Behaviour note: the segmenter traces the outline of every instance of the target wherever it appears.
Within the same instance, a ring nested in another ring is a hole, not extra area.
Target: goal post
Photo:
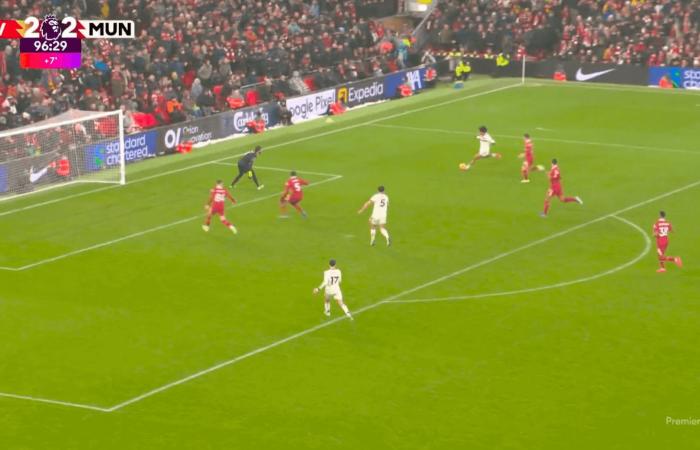
[[[78,183],[103,183],[126,184],[126,164],[124,126],[124,116],[121,110],[105,112],[70,110],[59,115],[46,120],[0,133],[0,200]]]

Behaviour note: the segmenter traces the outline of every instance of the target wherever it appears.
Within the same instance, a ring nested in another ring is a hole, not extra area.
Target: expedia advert
[[[120,165],[119,142],[116,138],[85,146],[85,159],[84,157],[85,170],[90,171],[96,171]],[[125,156],[126,163],[133,162],[156,156],[156,131],[149,131],[124,136]]]
[[[157,136],[157,155],[170,154],[176,152],[178,144],[189,142],[196,144],[205,143],[214,139],[220,139],[224,137],[221,127],[221,119],[217,116],[209,116],[189,122],[180,123],[166,127],[162,127],[156,130]]]
[[[338,101],[343,101],[347,106],[352,107],[367,103],[379,101],[384,99],[384,76],[350,83],[338,86],[336,90],[336,97]]]
[[[290,98],[287,101],[287,108],[292,112],[292,120],[294,123],[315,118],[326,114],[330,105],[335,102],[337,89],[333,88],[298,97]]]
[[[648,86],[661,86],[665,80],[667,86],[678,89],[700,89],[700,68],[661,67],[652,67],[648,69]]]
[[[226,137],[235,134],[241,134],[247,132],[246,123],[255,119],[257,114],[261,114],[267,128],[274,126],[279,122],[278,112],[279,108],[276,103],[268,103],[253,107],[249,107],[223,113],[218,116],[221,122],[222,137]]]

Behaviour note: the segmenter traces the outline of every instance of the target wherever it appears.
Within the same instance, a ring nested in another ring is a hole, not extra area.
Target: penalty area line
[[[609,218],[618,216],[623,213],[643,206],[693,188],[700,185],[700,180],[645,200],[581,224],[576,225],[546,237],[539,239],[465,267],[449,274],[437,278],[360,308],[354,311],[352,315],[356,316],[385,304],[393,303],[400,298],[470,271],[477,268],[548,241]],[[44,399],[40,400],[29,397],[7,394],[3,396],[26,400],[39,401],[56,404],[100,411],[110,413],[116,411],[183,384],[256,355],[340,322],[347,319],[341,316],[324,323],[311,327],[266,345],[199,371],[187,376],[148,391],[108,408],[102,408]],[[626,219],[617,218],[643,232],[641,228]]]
[[[0,397],[15,399],[32,401],[33,402],[49,404],[91,410],[103,412],[109,412],[109,408],[100,407],[92,405],[49,399],[37,397],[22,395],[0,392]]]
[[[136,238],[200,219],[204,216],[200,214],[172,222],[154,227],[117,238],[75,250],[18,267],[0,267],[0,270],[17,271],[24,271],[39,266],[54,262],[95,250],[113,245],[121,242]],[[282,192],[275,193],[230,205],[229,208],[236,208],[247,205],[256,203],[280,196]],[[335,175],[326,179],[311,183],[306,187],[308,188],[320,185],[341,179],[343,175]]]
[[[255,165],[253,168],[255,169],[282,172],[286,172],[288,173],[294,170],[299,173],[302,174],[314,175],[328,177],[340,177],[343,175],[320,172],[316,172],[299,169],[293,169],[283,168],[264,166],[259,166]],[[236,163],[217,162],[213,162],[212,164],[233,167],[237,167]]]
[[[450,279],[514,254],[576,231],[609,218],[615,218],[620,214],[687,190],[700,185],[700,179],[698,181],[653,197],[613,212],[536,240],[462,268],[458,270],[426,282],[355,310],[352,315],[356,316],[385,304],[392,303],[405,296]],[[108,412],[112,412],[133,404],[223,368],[233,365],[238,362],[330,326],[347,319],[341,316],[322,324],[311,327],[266,345],[199,371],[180,379],[158,387],[111,407]],[[642,232],[641,228],[625,219],[617,218]],[[648,242],[645,246],[644,254],[648,252],[647,245],[652,245]],[[639,259],[644,256],[640,254]],[[635,263],[639,260],[635,258]]]
[[[294,144],[328,136],[391,119],[463,101],[523,86],[519,83],[504,86],[459,97],[388,115],[351,125],[289,140],[275,144],[267,145],[263,142],[259,144],[264,145],[264,151],[281,148]],[[126,188],[142,182],[191,170],[243,156],[246,152],[228,156],[204,161],[183,167],[162,172],[129,181],[123,186],[118,184],[85,191],[45,201],[0,212],[0,217],[25,211],[96,193],[118,188]],[[16,199],[11,196],[8,201]],[[285,126],[278,129],[287,129]]]

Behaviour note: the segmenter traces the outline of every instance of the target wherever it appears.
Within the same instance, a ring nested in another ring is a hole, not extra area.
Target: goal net
[[[70,110],[50,119],[0,133],[0,199],[6,199],[21,195],[80,182],[107,183],[116,183],[125,184],[125,162],[122,111],[100,112]]]

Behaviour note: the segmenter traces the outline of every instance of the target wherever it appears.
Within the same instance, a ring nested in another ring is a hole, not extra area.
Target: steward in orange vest
[[[673,89],[674,87],[673,83],[672,82],[668,77],[669,76],[664,76],[660,79],[658,84],[660,88],[665,89]]]
[[[255,119],[250,121],[245,124],[247,128],[250,133],[257,134],[264,132],[265,128],[265,121],[262,117],[261,113],[258,112]]]
[[[404,79],[403,83],[402,84],[398,86],[398,96],[402,98],[408,97],[412,96],[413,92],[412,88],[411,87],[408,83],[408,79]]]
[[[436,85],[437,75],[438,75],[436,69],[431,66],[429,66],[426,70],[424,76],[424,81],[427,87],[433,87]]]
[[[232,109],[236,109],[241,108],[245,106],[245,102],[243,98],[239,97],[228,97],[227,100],[228,106]]]
[[[331,116],[337,116],[343,114],[346,110],[346,108],[342,101],[338,101],[334,103],[333,103],[329,106],[328,115]]]
[[[66,180],[70,178],[71,169],[71,165],[69,160],[67,156],[62,155],[60,159],[56,163],[56,174]]]

